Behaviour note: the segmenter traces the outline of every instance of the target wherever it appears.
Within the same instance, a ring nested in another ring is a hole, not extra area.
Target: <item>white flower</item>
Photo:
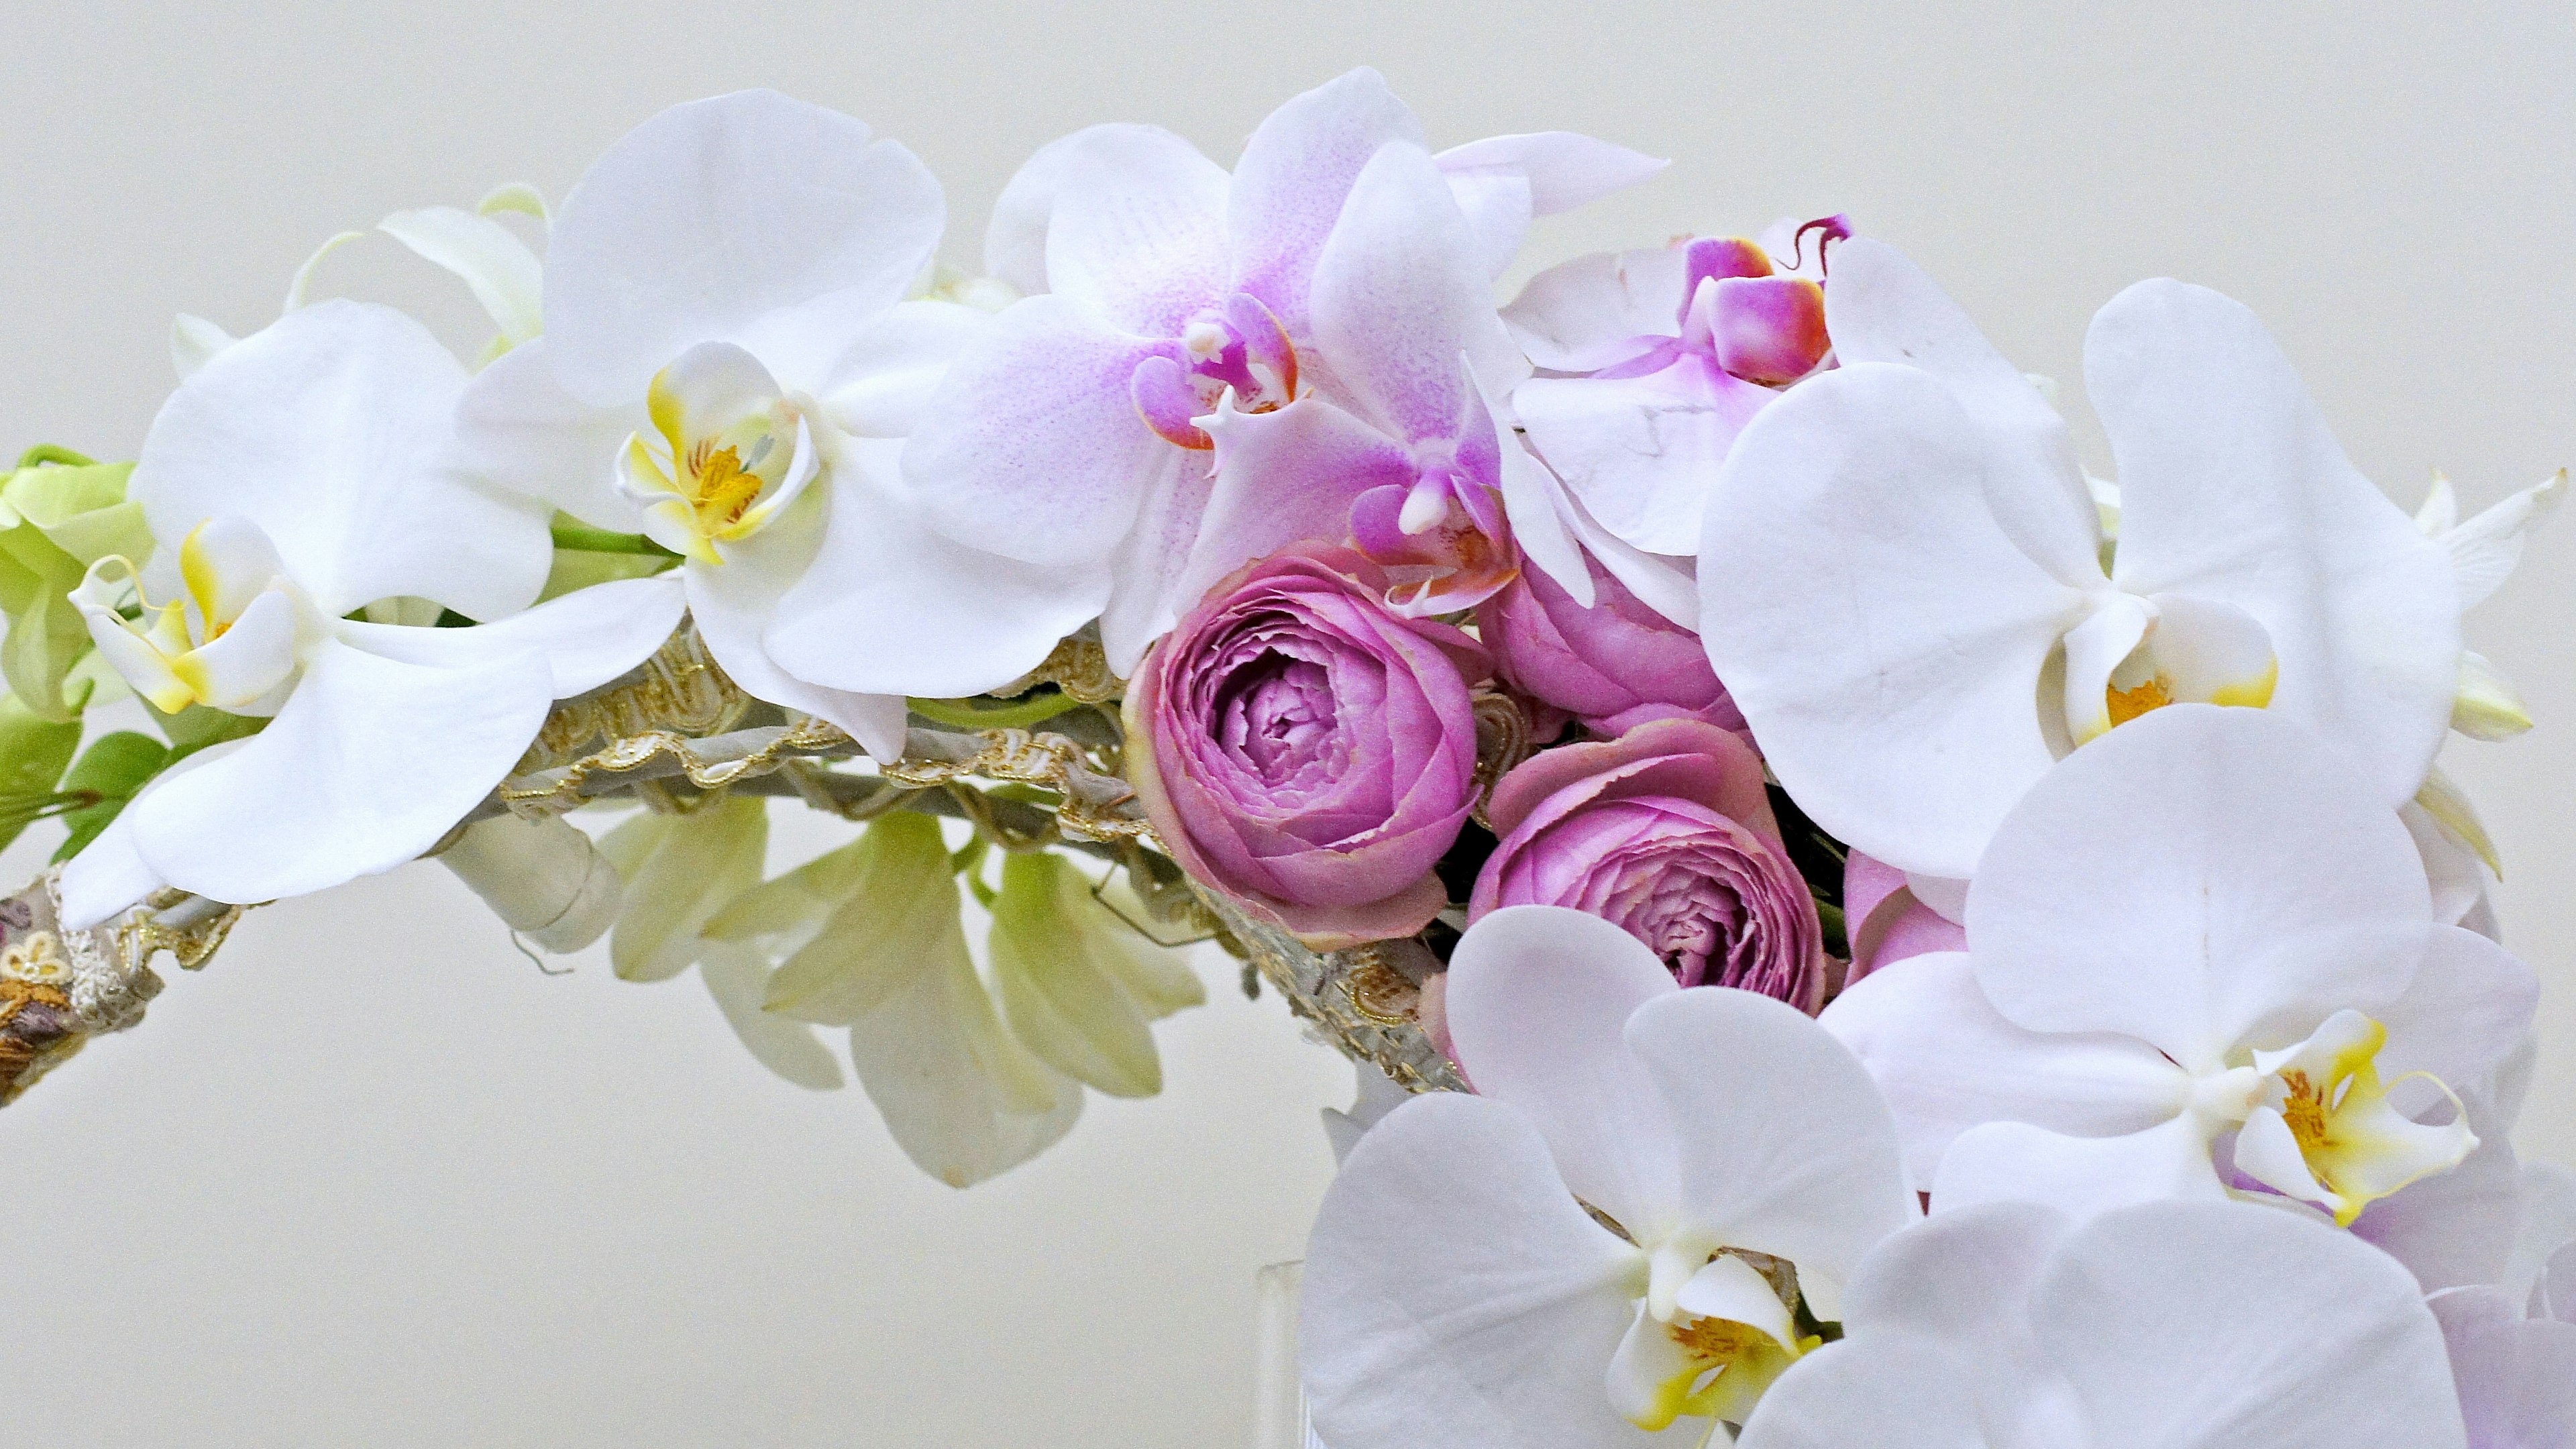
[[[1904,1129],[1913,1183],[1931,1189],[1935,1212],[1995,1198],[2035,1199],[2079,1211],[2159,1197],[2221,1197],[2229,1187],[2211,1152],[2231,1132],[2236,1173],[2350,1223],[2371,1201],[2459,1163],[2477,1143],[2452,1092],[2474,1087],[2526,1034],[2538,993],[2533,972],[2482,935],[2433,922],[2423,865],[2401,820],[2343,760],[2274,712],[2177,705],[2113,733],[2058,766],[2006,817],[1966,895],[1967,952],[1920,955],[1856,982],[1821,1019],[1869,1065]]]
[[[2215,293],[2166,280],[2137,284],[2102,309],[2086,342],[2088,391],[2119,461],[2120,537],[2110,549],[2062,419],[1917,269],[1883,244],[1857,239],[1837,246],[1825,304],[1840,369],[1802,384],[1758,415],[1737,441],[1708,505],[1702,553],[1703,639],[1780,779],[1822,826],[1872,856],[1919,875],[1965,878],[1997,822],[2056,759],[2126,719],[2170,701],[2264,705],[2311,728],[2392,807],[2415,795],[2449,724],[2460,669],[2462,593],[2446,554],[2347,462],[2286,359],[2249,311]]]
[[[1458,1057],[1482,1096],[1432,1094],[1399,1106],[1354,1146],[1318,1214],[1307,1260],[1300,1356],[1319,1438],[1339,1449],[1568,1449],[1635,1444],[1688,1416],[1676,1442],[1699,1443],[1711,1417],[1739,1421],[1776,1372],[1812,1347],[1766,1268],[1781,1259],[1818,1316],[1829,1318],[1861,1255],[1914,1217],[1885,1108],[1852,1058],[1794,1007],[1727,988],[1680,989],[1647,949],[1604,920],[1556,907],[1514,907],[1479,920],[1456,947],[1445,1002]]]
[[[166,712],[194,704],[273,718],[260,734],[192,754],[145,790],[65,871],[65,917],[74,928],[97,923],[166,884],[235,903],[308,893],[408,861],[437,842],[520,758],[554,699],[600,685],[648,656],[678,622],[678,599],[649,580],[585,590],[522,614],[545,580],[551,554],[543,508],[490,492],[455,470],[449,426],[466,371],[414,321],[383,307],[331,301],[299,310],[217,354],[178,388],[154,422],[129,485],[160,546],[143,577],[116,558],[99,560],[75,596],[102,654],[137,691]],[[470,628],[402,627],[353,618],[372,604],[413,597],[488,623]]]
[[[1792,1367],[1765,1397],[1738,1442],[1749,1449],[2458,1449],[2467,1443],[2436,1321],[2402,1268],[2375,1250],[2315,1224],[2245,1205],[2161,1203],[2128,1208],[2077,1226],[2048,1209],[2012,1204],[1937,1216],[1888,1240],[1863,1263],[1847,1300],[1846,1337]]]
[[[567,198],[552,228],[542,281],[544,336],[515,347],[477,377],[463,404],[461,429],[475,465],[600,527],[642,532],[679,554],[690,613],[718,663],[752,695],[838,723],[881,759],[901,753],[905,696],[979,693],[1025,672],[1098,606],[1065,596],[1056,576],[953,543],[916,524],[885,487],[913,411],[987,313],[957,303],[901,299],[929,261],[945,216],[938,185],[909,151],[839,114],[757,90],[686,104],[657,115],[609,149]]]

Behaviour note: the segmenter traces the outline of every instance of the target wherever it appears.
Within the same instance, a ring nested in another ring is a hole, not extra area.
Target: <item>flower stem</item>
[[[912,698],[906,702],[911,711],[939,724],[960,729],[1026,728],[1081,707],[1082,702],[1060,692],[1050,692],[1025,700],[981,707],[970,700],[932,700]]]
[[[582,552],[679,557],[676,553],[639,534],[624,534],[565,521],[560,518],[551,525],[552,544],[556,549]]]

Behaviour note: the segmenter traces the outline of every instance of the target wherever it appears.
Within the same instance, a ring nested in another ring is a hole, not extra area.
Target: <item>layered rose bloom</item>
[[[1649,946],[1683,986],[1721,985],[1751,990],[1813,1012],[1821,1007],[1825,976],[1821,928],[1812,895],[1788,857],[1767,799],[1761,760],[1741,738],[1699,719],[1650,720],[1613,741],[1569,745],[1543,752],[1508,773],[1494,789],[1487,813],[1501,841],[1481,871],[1470,904],[1471,921],[1508,905],[1566,906],[1605,918]]]
[[[1434,620],[1399,618],[1382,603],[1389,583],[1382,568],[1348,547],[1308,541],[1250,565],[1217,584],[1148,657],[1128,693],[1129,778],[1165,846],[1192,875],[1321,950],[1412,934],[1447,904],[1434,867],[1456,838],[1473,802],[1476,732],[1469,689],[1490,675],[1488,657],[1473,637]]]
[[[1479,634],[1494,656],[1497,675],[1529,703],[1541,738],[1553,737],[1569,717],[1598,735],[1611,738],[1651,719],[1687,716],[1742,734],[1746,723],[1711,668],[1696,631],[1674,622],[1643,603],[1595,560],[1586,555],[1596,594],[1595,607],[1585,608],[1543,570],[1523,569],[1513,583],[1478,608]]]

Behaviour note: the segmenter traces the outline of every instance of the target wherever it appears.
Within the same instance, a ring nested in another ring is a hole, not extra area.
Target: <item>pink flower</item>
[[[1504,682],[1544,710],[1571,716],[1596,734],[1612,738],[1649,719],[1691,717],[1743,735],[1746,723],[1710,667],[1696,632],[1649,608],[1598,563],[1586,556],[1596,592],[1596,605],[1586,610],[1543,571],[1529,570],[1477,610],[1480,633]],[[1551,720],[1539,720],[1544,734]]]
[[[1471,921],[1506,905],[1537,904],[1571,907],[1607,919],[1653,948],[1683,986],[1722,985],[1755,991],[1812,1012],[1822,1005],[1824,955],[1818,913],[1805,883],[1788,858],[1766,796],[1761,760],[1740,737],[1697,719],[1661,719],[1642,724],[1616,740],[1548,749],[1510,772],[1494,789],[1487,812],[1502,839],[1478,878],[1470,904]]]
[[[1909,957],[1935,952],[1967,950],[1964,929],[1923,903],[1904,873],[1855,849],[1849,852],[1845,864],[1844,906],[1851,958],[1845,984]]]
[[[1473,801],[1476,733],[1468,689],[1491,672],[1485,651],[1465,632],[1432,620],[1400,618],[1386,607],[1384,570],[1346,546],[1304,541],[1244,568],[1217,584],[1148,657],[1128,693],[1128,776],[1166,848],[1190,874],[1321,950],[1412,934],[1448,903],[1434,867],[1455,839]]]

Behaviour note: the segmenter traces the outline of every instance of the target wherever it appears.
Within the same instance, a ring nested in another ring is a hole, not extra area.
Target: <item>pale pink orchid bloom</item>
[[[963,354],[915,426],[903,460],[907,488],[942,531],[1028,563],[1077,573],[1107,598],[1099,625],[1112,665],[1124,674],[1196,596],[1181,580],[1187,568],[1201,589],[1267,547],[1194,570],[1191,557],[1212,492],[1219,415],[1269,416],[1370,368],[1321,317],[1349,286],[1326,274],[1353,187],[1383,147],[1402,146],[1426,168],[1448,213],[1442,235],[1481,294],[1515,250],[1530,217],[1569,208],[1653,174],[1662,162],[1565,132],[1490,138],[1431,158],[1418,119],[1366,68],[1289,101],[1258,127],[1230,175],[1171,132],[1143,125],[1093,126],[1041,149],[1005,189],[987,238],[987,267],[1025,293]],[[1499,377],[1519,360],[1497,323],[1476,349]],[[1437,386],[1454,391],[1458,346],[1444,332]],[[1341,245],[1341,266],[1373,260]],[[1325,534],[1337,540],[1351,530],[1339,518]]]
[[[1538,274],[1502,314],[1514,337],[1544,374],[1521,385],[1512,399],[1536,449],[1610,532],[1645,552],[1677,556],[1696,555],[1710,480],[1745,425],[1785,387],[1829,365],[1825,298],[1826,246],[1851,234],[1845,218],[1835,216],[1804,223],[1780,222],[1759,241],[1742,237],[1685,237],[1661,248],[1584,256]]]

